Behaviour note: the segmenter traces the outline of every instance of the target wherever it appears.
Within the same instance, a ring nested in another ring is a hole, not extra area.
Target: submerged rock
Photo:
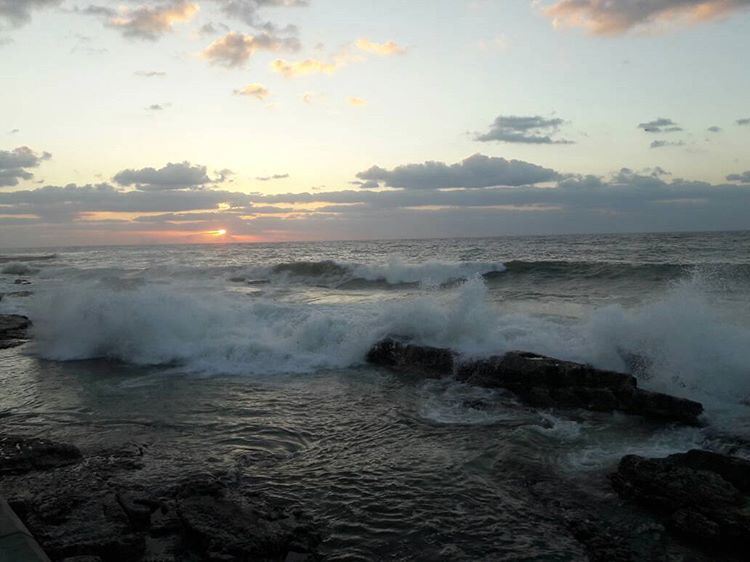
[[[686,453],[676,454],[661,459],[649,459],[635,455],[627,455],[620,461],[617,472],[610,476],[612,486],[621,497],[635,502],[663,516],[669,529],[687,539],[707,547],[734,550],[740,554],[745,553],[750,540],[750,513],[747,508],[750,497],[750,461],[701,450],[692,450]]]
[[[27,335],[27,331],[31,324],[30,320],[26,316],[12,314],[10,315],[0,315],[0,349],[17,346],[25,342]]]
[[[44,470],[77,463],[82,459],[81,452],[75,447],[71,445],[58,443],[43,439],[27,438],[16,436],[1,436],[0,441],[0,475],[9,474],[17,474],[37,470]]]
[[[583,364],[560,360],[531,353],[515,351],[485,359],[465,361],[456,353],[448,349],[415,345],[388,338],[374,345],[366,356],[369,362],[402,371],[416,372],[431,377],[454,375],[458,380],[481,387],[507,389],[530,406],[543,407],[580,408],[607,412],[617,410],[636,415],[694,424],[703,411],[702,404],[693,401],[638,389],[635,376],[599,369]]]

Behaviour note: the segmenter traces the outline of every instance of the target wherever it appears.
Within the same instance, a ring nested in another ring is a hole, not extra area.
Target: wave
[[[37,273],[39,270],[31,267],[25,263],[19,262],[10,262],[5,265],[0,269],[0,273],[4,274],[17,275],[27,275]]]
[[[479,276],[451,290],[413,297],[398,294],[387,300],[319,305],[287,303],[241,295],[169,288],[146,284],[117,289],[100,285],[86,285],[48,292],[36,299],[30,312],[35,324],[37,355],[56,360],[107,358],[143,365],[174,365],[191,372],[248,374],[293,372],[299,373],[361,365],[370,346],[388,333],[408,336],[421,343],[455,348],[472,357],[520,349],[636,374],[646,387],[689,397],[737,403],[750,397],[750,327],[732,318],[713,303],[711,281],[696,275],[676,283],[656,299],[631,309],[616,304],[596,309],[583,321],[509,312],[488,299],[488,287]]]
[[[236,275],[229,280],[236,282],[278,282],[308,284],[346,289],[381,287],[432,287],[447,286],[467,280],[476,275],[489,276],[506,271],[503,263],[428,261],[416,264],[395,260],[382,264],[341,263],[330,260],[322,261],[301,261],[282,263],[266,268],[252,268],[246,271],[244,275]]]
[[[57,254],[45,254],[43,255],[0,255],[0,263],[17,262],[28,262],[43,261],[52,260],[58,257]]]
[[[449,287],[478,275],[491,283],[588,281],[638,281],[644,283],[669,282],[699,270],[704,274],[742,280],[750,280],[750,265],[725,263],[701,264],[634,264],[614,262],[536,261],[515,260],[506,262],[458,262],[428,261],[416,264],[395,260],[382,264],[341,263],[331,260],[321,261],[302,261],[283,263],[267,268],[253,268],[242,270],[229,279],[234,282],[303,284],[345,289],[428,287]]]

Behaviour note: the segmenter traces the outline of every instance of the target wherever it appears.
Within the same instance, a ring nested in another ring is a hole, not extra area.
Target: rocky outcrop
[[[27,331],[31,324],[30,320],[24,316],[12,314],[13,315],[0,315],[0,349],[12,347],[25,343],[27,336]]]
[[[303,514],[258,495],[247,496],[233,486],[233,478],[220,474],[187,476],[179,481],[154,484],[140,482],[137,475],[142,466],[142,450],[114,450],[86,456],[75,464],[40,470],[25,465],[23,474],[18,472],[19,464],[0,457],[0,493],[8,498],[9,503],[52,560],[98,560],[102,562],[124,562],[193,560],[224,562],[243,562],[249,560],[316,560],[320,538]],[[39,448],[39,440],[12,438],[24,451]],[[74,446],[43,441],[48,450],[77,451]]]
[[[634,455],[625,456],[620,462],[616,473],[610,475],[612,486],[621,497],[631,500],[663,516],[669,529],[688,540],[699,543],[711,549],[724,549],[742,554],[750,543],[750,513],[747,508],[750,498],[750,461],[701,450],[692,450],[686,453],[672,455],[662,459],[649,459]]]
[[[607,412],[617,410],[632,414],[695,425],[703,410],[701,403],[639,389],[635,377],[626,374],[597,369],[588,365],[565,361],[531,353],[514,351],[480,360],[464,360],[456,353],[447,349],[415,345],[389,338],[374,345],[366,356],[369,362],[396,370],[414,372],[431,377],[451,375],[466,383],[489,388],[502,388],[512,392],[525,403],[537,407],[581,408]]]

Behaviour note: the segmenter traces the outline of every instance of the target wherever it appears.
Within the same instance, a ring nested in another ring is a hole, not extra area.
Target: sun
[[[218,230],[217,230],[213,233],[217,236],[223,236],[227,234],[227,230],[225,229],[220,229]]]

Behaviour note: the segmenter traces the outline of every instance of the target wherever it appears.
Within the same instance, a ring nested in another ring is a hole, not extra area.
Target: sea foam
[[[470,356],[481,356],[515,349],[526,350],[636,374],[645,387],[704,400],[739,402],[750,396],[750,328],[713,303],[709,283],[698,275],[682,280],[657,297],[636,307],[612,305],[593,310],[587,317],[575,320],[507,311],[502,302],[492,302],[485,281],[477,275],[451,291],[423,291],[420,296],[397,295],[387,300],[324,303],[285,301],[275,299],[146,283],[116,288],[97,282],[45,292],[34,301],[30,314],[35,322],[36,352],[42,357],[61,360],[107,358],[143,365],[178,365],[185,371],[246,374],[291,372],[298,373],[360,365],[368,348],[385,335],[394,334],[410,337],[421,343],[454,348]]]

